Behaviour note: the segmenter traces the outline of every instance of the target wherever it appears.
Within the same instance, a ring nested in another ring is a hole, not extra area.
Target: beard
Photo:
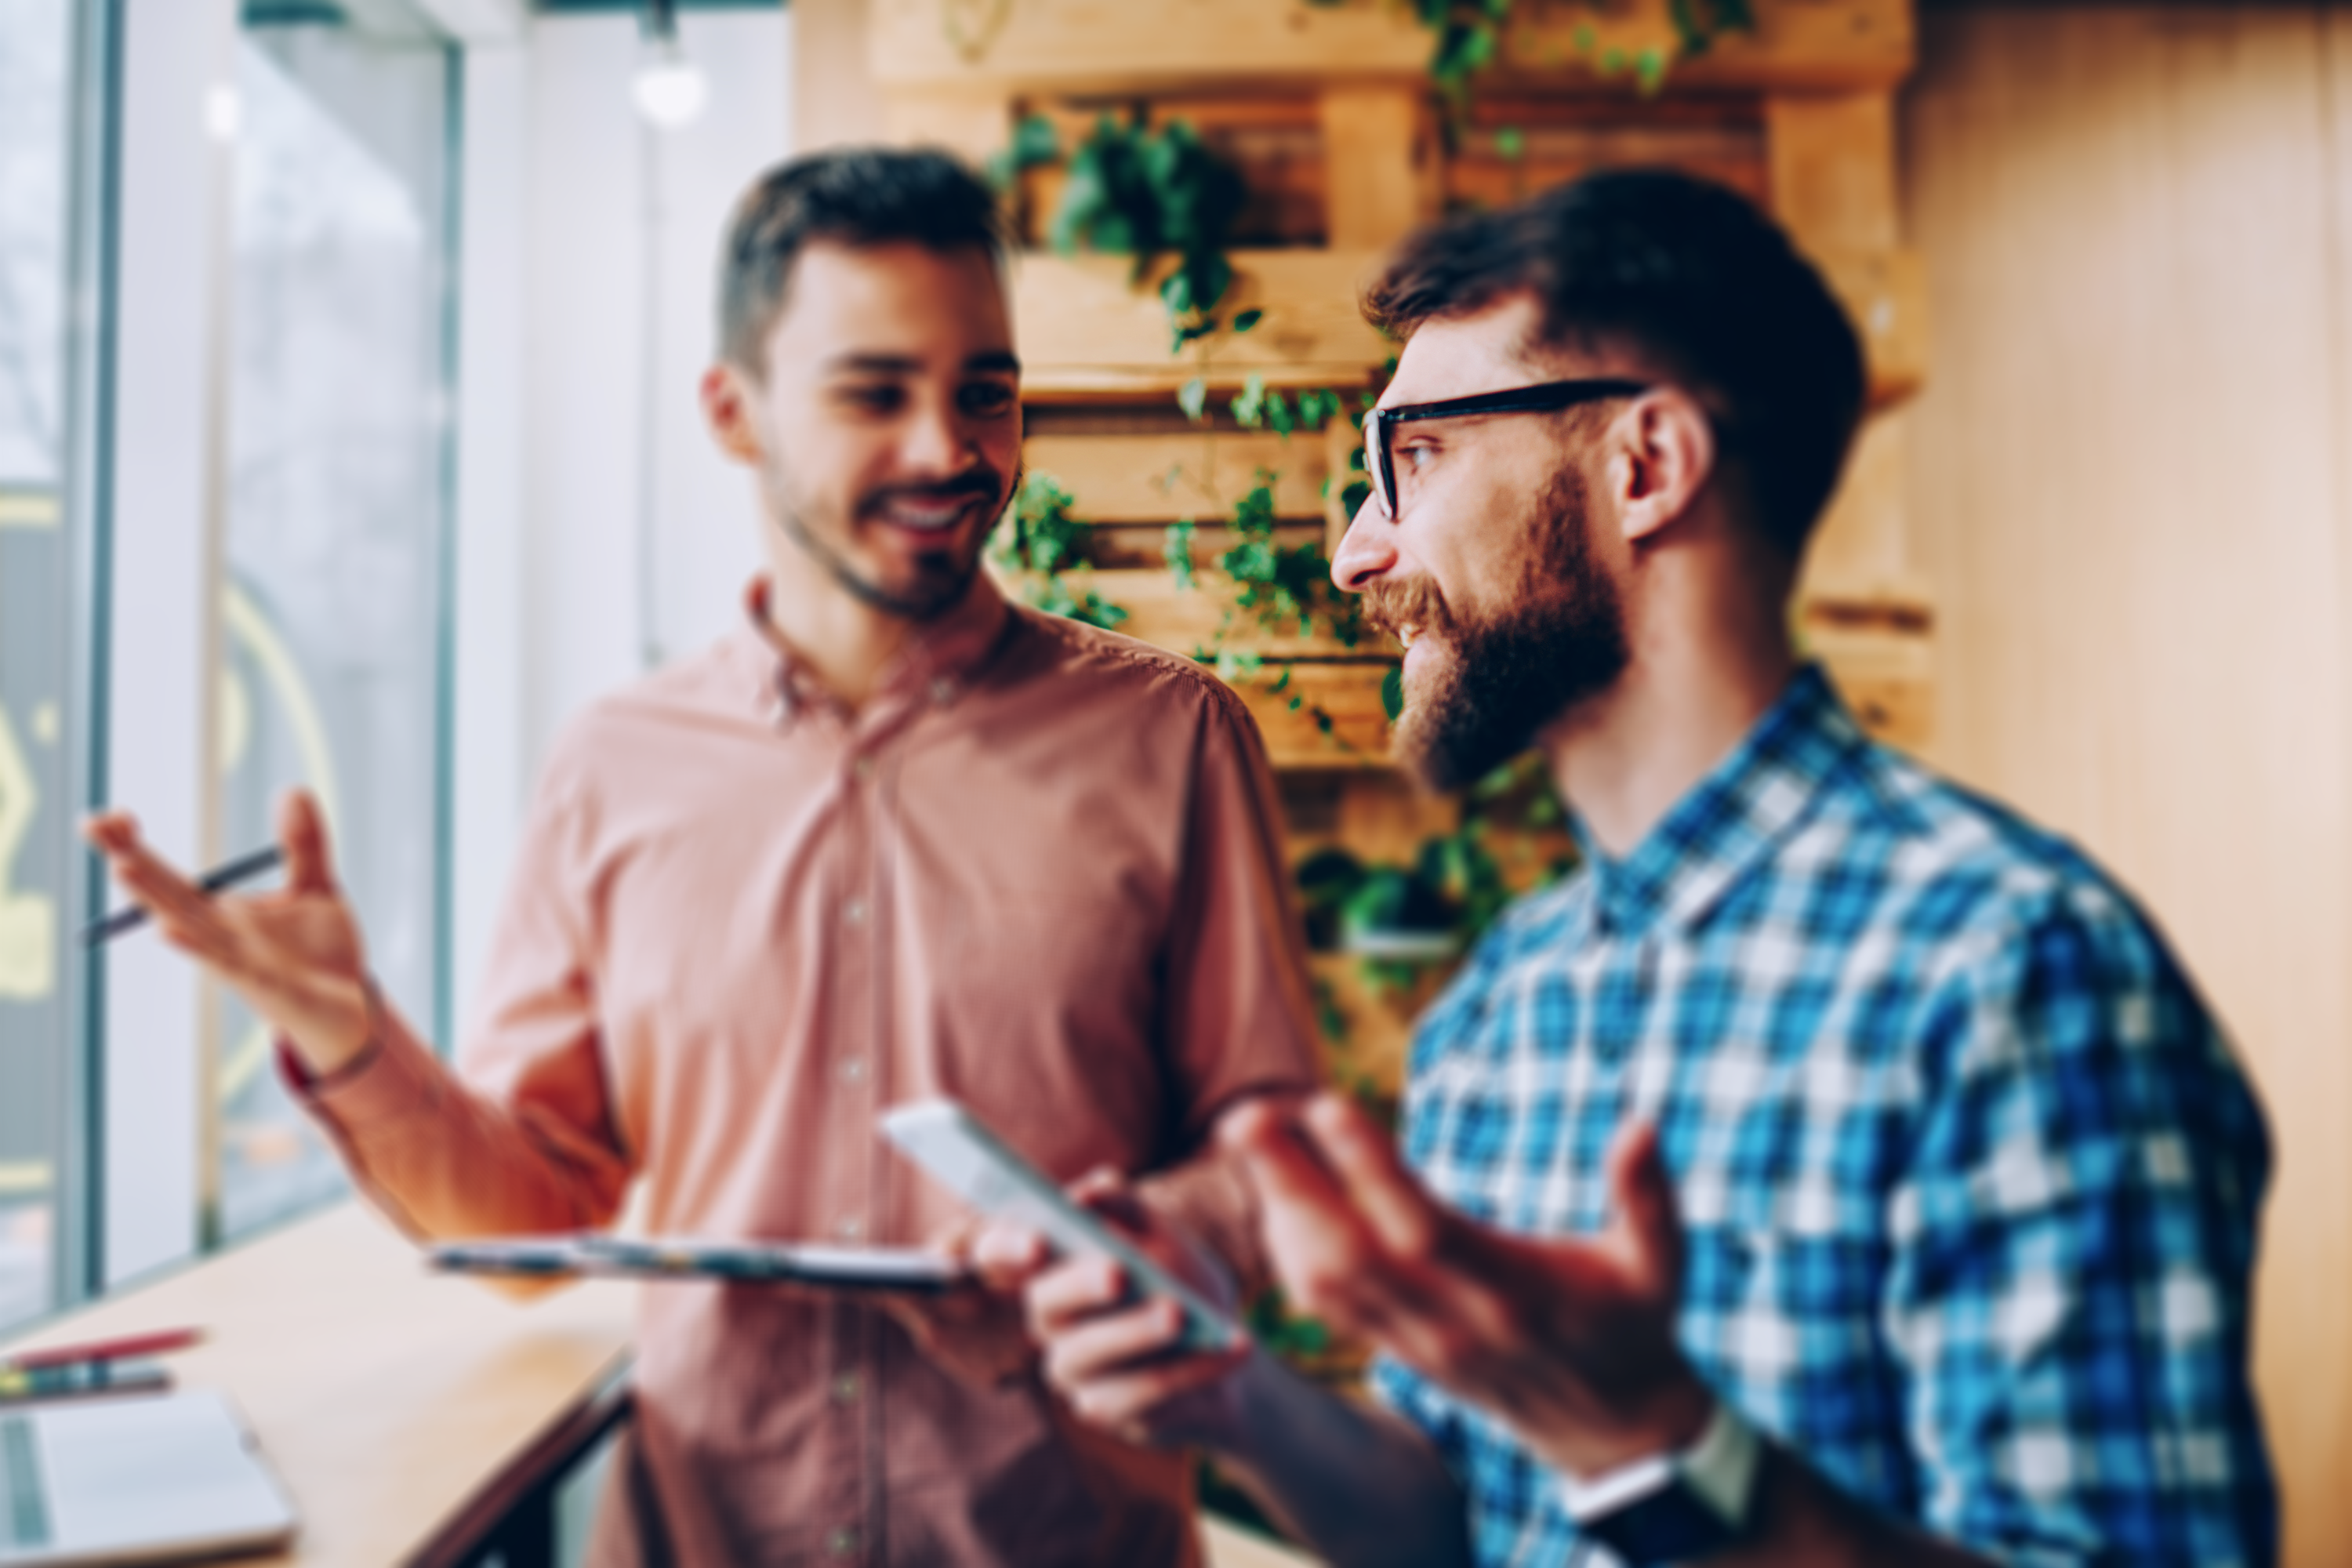
[[[823,509],[802,504],[781,472],[771,467],[763,477],[774,513],[787,537],[826,571],[845,592],[875,610],[918,623],[939,618],[962,602],[979,574],[982,553],[1019,487],[1022,472],[1017,467],[1010,483],[995,469],[984,467],[944,484],[879,487],[859,497],[846,522],[826,518]],[[854,535],[855,520],[877,516],[892,499],[901,496],[931,500],[970,495],[986,499],[993,508],[985,524],[971,532],[969,541],[919,553],[909,580],[886,584],[858,566],[838,542]]]
[[[1376,584],[1366,592],[1366,617],[1391,636],[1405,626],[1435,641],[1436,668],[1409,687],[1391,742],[1395,758],[1427,788],[1443,793],[1472,784],[1532,745],[1539,732],[1575,703],[1612,685],[1631,659],[1617,587],[1591,552],[1585,490],[1579,476],[1566,471],[1535,500],[1516,590],[1504,609],[1489,616],[1458,616],[1427,584]]]

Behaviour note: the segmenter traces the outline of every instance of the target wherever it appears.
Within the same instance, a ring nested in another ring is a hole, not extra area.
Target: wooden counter
[[[431,1273],[412,1245],[360,1204],[347,1203],[57,1320],[0,1351],[189,1325],[207,1331],[206,1343],[168,1358],[182,1387],[220,1388],[234,1399],[296,1502],[302,1528],[290,1552],[235,1562],[371,1568],[413,1560],[521,1465],[625,1368],[634,1298],[631,1286],[595,1281],[518,1302],[477,1281]]]
[[[539,1480],[551,1451],[626,1369],[634,1287],[611,1281],[580,1284],[518,1302],[479,1282],[429,1272],[413,1246],[359,1203],[347,1203],[4,1342],[0,1352],[189,1325],[207,1331],[206,1342],[169,1358],[181,1387],[222,1389],[234,1399],[296,1503],[302,1529],[289,1552],[214,1562],[348,1568],[451,1560],[455,1545],[479,1540],[515,1498]],[[1203,1520],[1208,1568],[1286,1568],[1307,1561],[1256,1537]]]

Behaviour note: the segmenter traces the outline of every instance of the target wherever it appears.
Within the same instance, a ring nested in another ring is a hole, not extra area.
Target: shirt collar
[[[1657,923],[1684,928],[1698,920],[1805,815],[1821,790],[1865,739],[1821,668],[1808,664],[1718,767],[1683,796],[1625,858],[1612,860],[1601,851],[1580,820],[1571,824],[1591,876],[1596,915],[1618,934],[1640,934]]]
[[[899,709],[913,700],[947,707],[960,698],[982,661],[996,647],[1011,613],[992,577],[982,571],[959,604],[940,616],[918,625],[907,644],[883,670],[869,709]],[[840,705],[806,664],[780,641],[768,619],[769,581],[763,574],[753,576],[744,590],[745,637],[755,679],[752,699],[762,717],[784,724],[813,710],[837,710]]]

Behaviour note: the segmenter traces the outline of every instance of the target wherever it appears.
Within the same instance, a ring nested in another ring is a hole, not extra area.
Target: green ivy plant
[[[1024,117],[1015,126],[1009,144],[988,158],[986,173],[1001,197],[1012,195],[1020,176],[1025,171],[1058,161],[1061,155],[1058,133],[1051,119],[1038,113]]]
[[[1410,0],[1414,16],[1433,37],[1427,71],[1445,108],[1448,134],[1455,135],[1466,121],[1475,79],[1497,62],[1519,0]],[[1755,30],[1751,0],[1668,0],[1668,15],[1675,35],[1675,48],[1653,47],[1630,51],[1615,47],[1601,48],[1594,27],[1581,25],[1571,36],[1575,52],[1604,78],[1632,74],[1644,95],[1662,90],[1673,64],[1705,55],[1727,32]],[[1338,8],[1349,0],[1302,0],[1317,8]],[[1496,151],[1507,160],[1518,154],[1499,144]]]
[[[1555,881],[1574,867],[1574,855],[1565,847],[1547,859],[1542,846],[1567,818],[1541,755],[1530,752],[1496,769],[1465,791],[1459,825],[1453,832],[1424,838],[1410,865],[1363,865],[1343,849],[1326,849],[1302,861],[1295,874],[1311,939],[1319,947],[1360,951],[1362,973],[1376,991],[1397,994],[1412,992],[1433,967],[1447,967],[1475,944],[1516,897]]]
[[[1176,263],[1159,289],[1170,318],[1172,354],[1215,332],[1223,323],[1218,313],[1234,276],[1227,252],[1229,237],[1247,194],[1238,172],[1203,143],[1188,122],[1176,119],[1154,129],[1139,108],[1123,121],[1107,112],[1068,158],[1067,182],[1047,236],[1054,247],[1066,253],[1083,248],[1135,256],[1139,279],[1159,257],[1172,254]]]
[[[1233,640],[1236,633],[1307,637],[1323,634],[1353,649],[1364,631],[1359,601],[1336,590],[1331,582],[1331,563],[1319,535],[1291,545],[1281,541],[1276,495],[1279,472],[1260,467],[1254,485],[1235,501],[1228,520],[1233,542],[1214,557],[1215,570],[1236,588],[1212,642],[1193,653],[1229,683],[1264,679],[1264,656]],[[1245,429],[1266,429],[1285,437],[1317,431],[1344,408],[1339,394],[1325,387],[1284,394],[1253,374],[1228,405],[1234,422]],[[1198,587],[1194,558],[1196,524],[1187,518],[1169,526],[1162,552],[1180,591]],[[1344,748],[1332,714],[1291,689],[1292,671],[1286,666],[1265,688],[1271,695],[1287,697],[1290,711],[1305,711],[1321,733]],[[1197,378],[1180,394],[1180,404],[1195,422],[1205,420],[1205,384]],[[1255,323],[1236,322],[1237,331]]]
[[[998,563],[1025,575],[1024,598],[1036,609],[1106,629],[1115,629],[1129,618],[1128,610],[1102,597],[1086,580],[1092,569],[1084,560],[1083,541],[1086,525],[1072,514],[1076,498],[1050,473],[1031,472],[1017,493],[1007,527],[1002,530],[990,548]]]
[[[1274,488],[1279,477],[1274,470],[1260,468],[1255,485],[1236,503],[1231,519],[1235,542],[1215,558],[1218,568],[1240,588],[1232,605],[1233,614],[1261,632],[1306,637],[1316,635],[1319,620],[1322,632],[1352,649],[1363,634],[1360,601],[1337,592],[1330,578],[1331,563],[1319,537],[1286,546],[1278,538]]]

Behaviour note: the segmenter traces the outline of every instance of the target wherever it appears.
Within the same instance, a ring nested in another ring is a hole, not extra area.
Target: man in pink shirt
[[[878,1110],[926,1095],[955,1096],[1062,1180],[1103,1165],[1141,1176],[1149,1202],[1218,1242],[1245,1279],[1258,1272],[1248,1191],[1202,1144],[1217,1116],[1244,1099],[1310,1086],[1313,1035],[1262,742],[1234,696],[1183,658],[1006,603],[978,563],[1019,477],[1019,381],[992,195],[943,155],[857,151],[803,158],[769,174],[740,204],[724,255],[721,356],[701,386],[715,438],[757,475],[770,570],[748,592],[746,624],[715,646],[596,704],[558,741],[531,813],[458,1073],[377,997],[312,805],[297,794],[281,814],[289,886],[261,897],[207,899],[144,848],[127,817],[99,817],[89,833],[170,940],[202,961],[282,1032],[287,1070],[373,1199],[411,1232],[443,1237],[605,1226],[635,1183],[653,1232],[909,1245],[953,1226],[956,1206],[874,1136]],[[1039,1386],[1013,1311],[967,1300],[940,1310],[762,1288],[676,1283],[646,1289],[636,1365],[637,1417],[598,1532],[603,1562],[1179,1564],[1195,1557],[1182,1462],[1123,1446],[1069,1421]]]

